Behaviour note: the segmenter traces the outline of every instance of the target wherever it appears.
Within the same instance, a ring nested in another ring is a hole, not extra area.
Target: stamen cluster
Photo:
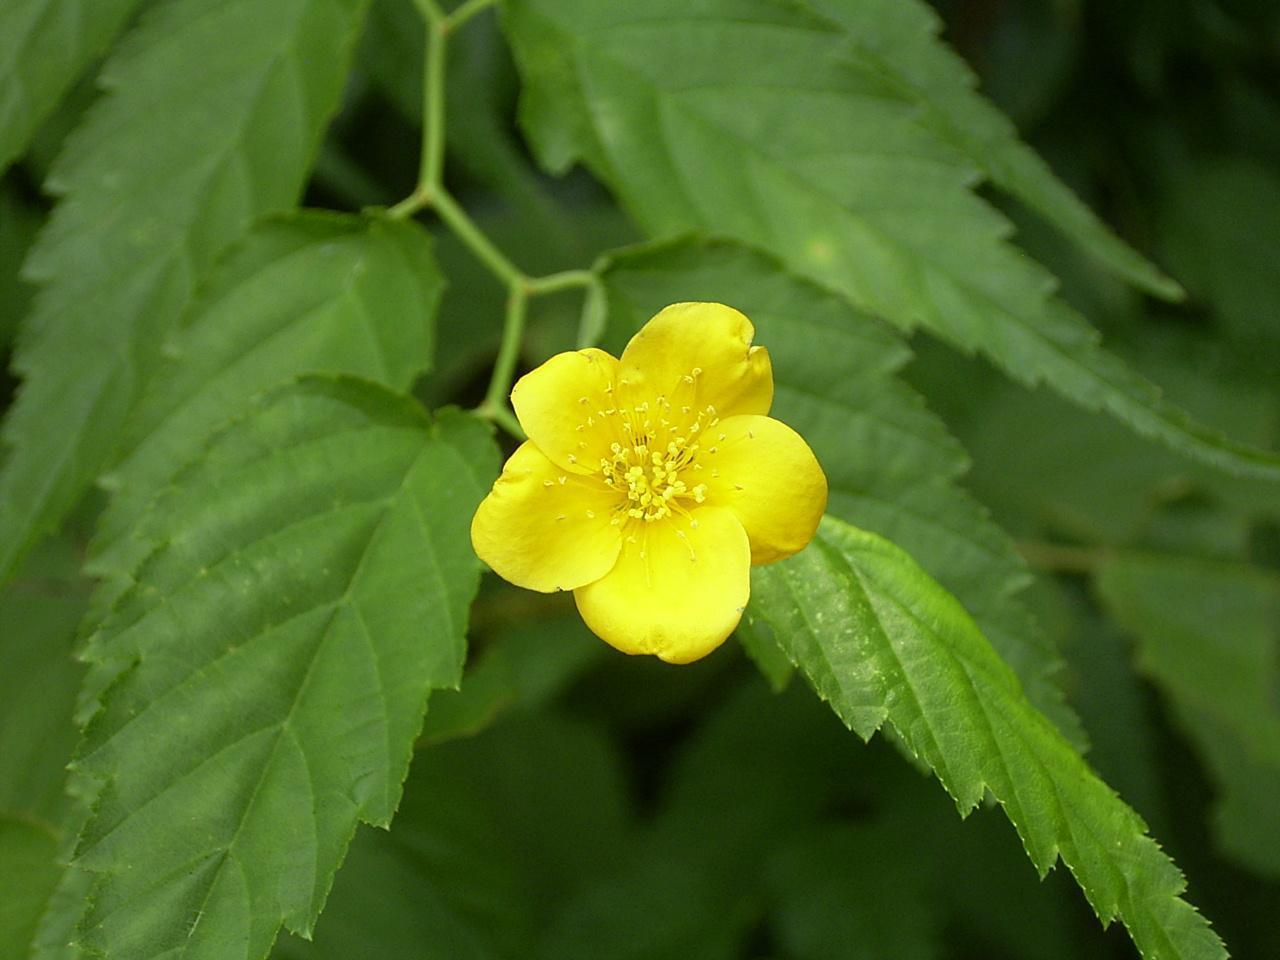
[[[598,417],[606,421],[616,420],[619,438],[609,445],[610,457],[600,457],[599,468],[606,484],[622,494],[612,522],[616,525],[627,519],[649,522],[687,512],[680,500],[691,499],[696,505],[705,502],[707,489],[706,483],[691,483],[694,474],[704,468],[697,459],[704,430],[719,422],[714,406],[708,405],[695,414],[691,405],[681,405],[677,411],[664,395],[655,399],[653,412],[647,401],[631,407],[619,406],[597,411],[588,421],[593,427]],[[701,371],[696,369],[684,379],[691,384]]]

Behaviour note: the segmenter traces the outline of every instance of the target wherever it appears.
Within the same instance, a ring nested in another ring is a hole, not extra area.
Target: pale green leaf
[[[345,69],[365,0],[179,0],[155,7],[106,64],[101,81],[112,91],[98,101],[69,141],[47,183],[62,198],[26,265],[27,276],[42,285],[13,365],[26,381],[3,429],[8,455],[0,481],[0,580],[6,578],[29,545],[56,525],[114,453],[125,418],[156,361],[160,342],[189,299],[194,285],[219,252],[242,233],[256,216],[293,205],[301,189],[312,154],[342,91]]]
[[[310,932],[358,820],[385,826],[393,815],[430,689],[456,685],[461,674],[467,613],[480,573],[468,537],[469,518],[497,471],[497,453],[485,425],[454,411],[430,421],[415,402],[363,380],[307,378],[262,399],[244,419],[221,433],[151,513],[164,539],[88,646],[91,691],[103,691],[75,761],[76,782],[100,788],[72,868],[93,874],[93,894],[81,928],[86,945],[111,957],[266,955],[281,923],[297,933]]]
[[[23,153],[33,133],[82,72],[103,54],[114,37],[138,6],[141,0],[8,0],[0,6],[0,172]]]
[[[744,311],[756,326],[756,341],[771,352],[775,382],[774,416],[798,430],[814,450],[829,480],[831,515],[881,533],[913,552],[930,572],[959,597],[1003,657],[1018,674],[1031,699],[1075,740],[1082,735],[1054,680],[1061,661],[1017,596],[1030,580],[1010,541],[957,482],[968,466],[964,452],[918,396],[895,376],[911,354],[890,329],[807,281],[795,277],[776,261],[729,243],[692,241],[612,255],[604,274],[611,297],[611,331],[615,348],[662,306],[682,299],[725,301]],[[745,633],[752,633],[749,613]]]
[[[977,79],[965,62],[938,37],[943,24],[934,9],[922,0],[806,0],[807,4],[840,24],[859,58],[877,66],[900,83],[921,106],[923,123],[981,167],[985,177],[1041,215],[1117,275],[1155,295],[1174,300],[1182,295],[1181,287],[1121,240],[1059,180],[1036,153],[1020,141],[1011,121],[976,91]]]
[[[963,351],[982,351],[1021,383],[1045,382],[1085,408],[1111,412],[1143,434],[1229,470],[1280,478],[1280,456],[1225,439],[1162,401],[1156,388],[1098,345],[1097,331],[1053,294],[1055,278],[1009,243],[1009,223],[973,193],[983,169],[921,112],[918,94],[858,52],[844,27],[803,7],[780,0],[715,0],[695,7],[673,0],[638,5],[593,3],[589,0],[514,0],[504,5],[505,20],[526,84],[521,117],[545,166],[561,171],[580,158],[613,189],[650,235],[697,229],[733,237],[771,251],[791,267],[908,331],[922,326]]]
[[[1221,960],[1227,953],[1205,920],[1182,898],[1186,879],[1146,833],[1145,823],[1104,784],[1056,729],[1027,700],[1014,674],[1005,666],[957,601],[933,582],[903,551],[874,535],[827,518],[812,546],[790,560],[753,570],[753,607],[822,697],[853,730],[867,739],[887,721],[905,745],[932,768],[965,815],[990,791],[1016,827],[1031,860],[1043,875],[1061,857],[1104,924],[1121,918],[1142,955],[1150,960]]]
[[[1244,564],[1132,551],[1106,553],[1094,580],[1106,608],[1138,641],[1138,666],[1168,697],[1188,734],[1222,788],[1214,822],[1220,844],[1227,853],[1260,872],[1280,878],[1280,714],[1280,575]]]
[[[352,373],[403,391],[430,365],[435,336],[434,320],[443,282],[433,258],[429,236],[417,225],[378,218],[308,212],[272,218],[261,224],[218,265],[165,346],[165,357],[124,430],[120,463],[105,480],[113,495],[95,536],[89,569],[99,576],[126,577],[149,548],[145,540],[127,535],[156,492],[194,455],[211,430],[232,418],[255,395],[300,373]]]

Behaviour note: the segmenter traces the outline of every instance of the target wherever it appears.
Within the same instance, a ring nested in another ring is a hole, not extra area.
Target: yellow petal
[[[527,435],[548,458],[566,470],[576,473],[595,473],[612,437],[597,412],[612,405],[611,393],[619,362],[607,352],[591,348],[557,354],[521,378],[512,390],[511,399],[516,414]]]
[[[712,404],[720,416],[768,413],[774,393],[770,357],[764,348],[750,346],[755,331],[748,318],[735,309],[719,303],[691,302],[669,305],[652,318],[631,340],[621,356],[619,378],[626,381],[628,392],[639,400],[663,396],[677,407],[686,405],[698,411]]]
[[[698,461],[702,468],[697,475],[707,486],[707,503],[730,509],[740,521],[750,539],[753,564],[769,563],[796,553],[809,543],[826,508],[828,491],[826,478],[811,449],[794,430],[777,420],[761,416],[736,416],[723,419],[703,436]]]
[[[618,504],[618,495],[601,481],[578,476],[552,463],[530,440],[518,447],[472,520],[471,538],[477,555],[504,579],[524,588],[545,592],[575,589],[603,576],[615,565],[622,544],[622,526],[611,524],[612,508]]]
[[[687,663],[704,656],[721,644],[736,627],[749,597],[750,546],[741,525],[729,510],[702,506],[686,517],[630,525],[619,561],[606,576],[574,591],[578,609],[591,630],[613,647],[630,654],[654,654],[671,663]]]

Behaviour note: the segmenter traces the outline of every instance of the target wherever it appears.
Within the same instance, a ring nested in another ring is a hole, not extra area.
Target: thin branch
[[[568,289],[589,287],[596,282],[597,276],[593,271],[580,269],[560,272],[528,280],[526,284],[526,290],[532,296],[548,294]]]
[[[432,198],[431,204],[444,222],[463,243],[489,270],[509,287],[518,287],[524,293],[528,279],[489,239],[474,223],[447,191],[440,189]]]
[[[509,289],[503,334],[487,393],[480,409],[497,422],[499,415],[498,411],[505,408],[512,383],[522,341],[527,309],[527,294],[521,284],[513,284]]]
[[[445,28],[447,32],[452,32],[458,29],[470,19],[490,7],[495,6],[498,0],[467,0],[445,18]]]

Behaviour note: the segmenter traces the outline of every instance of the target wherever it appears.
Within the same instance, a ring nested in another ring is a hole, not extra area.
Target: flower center
[[[648,522],[688,511],[683,501],[704,502],[707,488],[696,476],[703,466],[697,462],[700,437],[705,429],[719,422],[714,407],[710,405],[695,413],[689,405],[676,408],[661,395],[651,407],[647,401],[632,407],[617,407],[599,411],[599,417],[616,418],[620,437],[609,445],[611,456],[600,458],[600,470],[605,483],[622,495],[613,521],[616,525],[628,518]]]

